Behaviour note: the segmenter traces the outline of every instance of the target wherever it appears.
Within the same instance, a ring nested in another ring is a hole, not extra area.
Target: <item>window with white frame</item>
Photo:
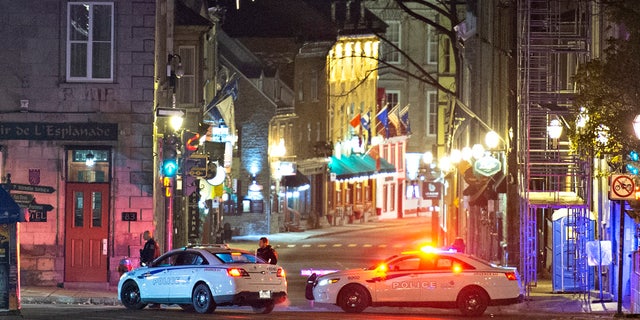
[[[438,37],[434,27],[427,24],[427,63],[433,65],[437,64],[438,50]]]
[[[398,90],[386,90],[385,93],[386,103],[387,101],[390,110],[392,108],[399,103],[400,91]]]
[[[426,95],[427,99],[426,100],[426,111],[427,109],[426,115],[427,119],[426,120],[426,132],[427,136],[435,136],[437,133],[437,119],[438,115],[437,112],[438,104],[437,91],[427,91]]]
[[[177,80],[176,89],[176,97],[179,104],[195,104],[195,89],[196,57],[196,50],[195,46],[179,46],[178,51],[184,72],[180,79]]]
[[[113,80],[113,73],[114,23],[114,7],[112,2],[70,2],[68,5],[67,26],[68,24],[66,51],[66,80],[72,82],[108,82]]]
[[[388,25],[386,35],[386,39],[393,44],[402,50],[401,41],[401,25],[399,21],[385,21]],[[389,63],[400,63],[401,59],[399,51],[387,43],[382,41],[380,46],[381,50],[381,55],[383,60]]]

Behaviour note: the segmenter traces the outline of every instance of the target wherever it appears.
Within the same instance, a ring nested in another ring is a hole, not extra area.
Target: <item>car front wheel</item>
[[[140,291],[138,285],[133,281],[128,281],[122,285],[121,294],[120,298],[123,304],[126,308],[135,310],[139,310],[145,307],[147,304],[141,302]]]
[[[368,292],[365,288],[360,285],[355,284],[351,284],[344,287],[339,293],[338,298],[337,304],[346,312],[351,313],[359,313],[361,312],[370,305],[370,300]]]
[[[206,284],[200,283],[194,288],[192,296],[192,305],[194,310],[198,313],[204,314],[205,313],[212,313],[216,309],[216,305],[210,290]]]
[[[266,301],[252,306],[254,312],[256,313],[263,314],[267,314],[272,312],[274,308],[275,304],[273,301]]]
[[[489,298],[485,292],[481,288],[473,287],[463,289],[458,295],[457,302],[458,308],[464,316],[470,316],[475,316],[473,317],[481,316],[487,308],[489,302]]]

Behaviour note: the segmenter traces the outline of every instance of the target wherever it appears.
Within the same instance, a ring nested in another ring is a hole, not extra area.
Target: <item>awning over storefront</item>
[[[25,221],[23,211],[20,207],[14,200],[11,196],[4,188],[0,187],[0,224],[7,224]]]
[[[309,179],[299,171],[297,169],[295,175],[285,176],[282,179],[283,185],[287,187],[300,187],[305,185],[309,185],[310,183]]]
[[[358,177],[369,176],[378,173],[388,173],[395,172],[395,167],[384,159],[380,158],[379,161],[379,167],[376,163],[376,159],[368,155],[353,154],[349,156],[342,156],[339,158],[332,156],[328,165],[330,172],[335,174],[337,179],[346,179]]]

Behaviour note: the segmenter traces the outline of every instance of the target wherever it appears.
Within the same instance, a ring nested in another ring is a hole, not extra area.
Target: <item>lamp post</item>
[[[272,176],[274,180],[275,186],[275,196],[274,194],[275,208],[277,213],[281,212],[280,194],[282,174],[280,170],[282,158],[286,156],[286,150],[284,138],[280,138],[277,144],[273,144],[269,149],[269,156],[271,159],[271,170]],[[286,211],[287,211],[286,204],[286,189],[284,193],[285,197],[285,205],[282,211],[285,213],[285,223],[288,222]],[[271,227],[270,214],[268,217],[268,223],[270,229]],[[272,210],[274,207],[272,204]]]
[[[562,126],[559,119],[552,119],[547,127],[548,136],[552,139],[552,145],[554,149],[558,149],[558,140],[560,137],[562,133]]]

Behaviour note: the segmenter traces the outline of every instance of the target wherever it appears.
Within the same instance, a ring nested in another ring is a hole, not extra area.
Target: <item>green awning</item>
[[[395,172],[395,167],[384,159],[380,158],[379,161],[380,162],[379,169],[376,168],[376,160],[369,155],[353,154],[349,156],[342,156],[339,158],[332,156],[328,166],[330,172],[335,174],[337,179],[346,179],[365,176],[369,176],[378,173],[388,173]]]

